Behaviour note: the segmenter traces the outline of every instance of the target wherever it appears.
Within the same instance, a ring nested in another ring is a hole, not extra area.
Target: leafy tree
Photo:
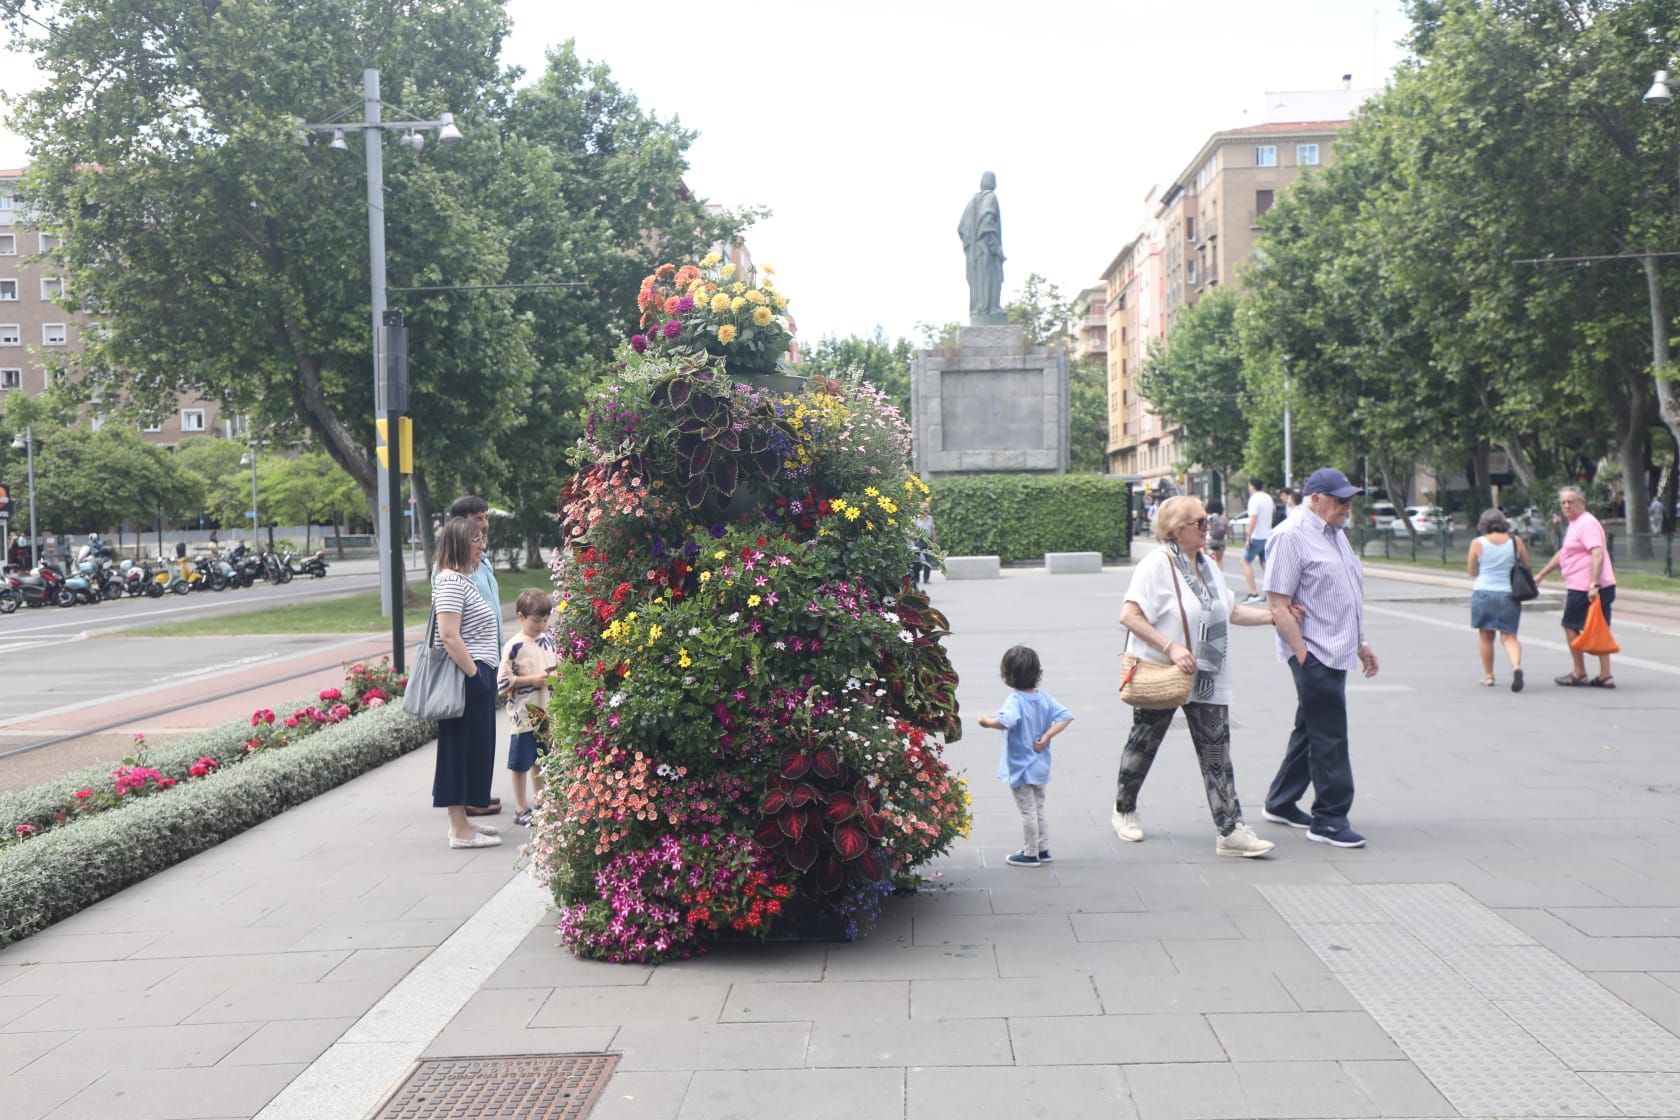
[[[1069,413],[1070,470],[1083,473],[1107,473],[1108,416],[1107,405],[1107,373],[1103,364],[1091,357],[1075,359],[1070,362]]]
[[[295,455],[270,454],[260,455],[258,464],[259,508],[264,526],[304,524],[306,533],[303,548],[307,552],[311,547],[310,527],[325,520],[334,526],[335,534],[346,519],[366,511],[361,496],[352,479],[321,451],[311,450]]]
[[[1200,464],[1227,477],[1243,463],[1249,429],[1244,400],[1246,390],[1243,357],[1237,322],[1238,294],[1233,287],[1214,287],[1179,318],[1165,344],[1152,347],[1139,372],[1138,391],[1151,408],[1168,423],[1182,427],[1175,444],[1183,451],[1185,464]]]
[[[905,338],[889,340],[881,327],[877,327],[871,336],[823,337],[805,357],[801,367],[801,373],[837,378],[849,371],[856,371],[886,394],[907,419],[910,415],[910,385],[909,368],[912,356],[912,344]]]
[[[97,430],[85,425],[74,428],[35,428],[37,517],[42,531],[75,534],[116,530],[125,522],[153,524],[160,508],[173,498],[191,503],[199,497],[198,481],[174,462],[168,451],[143,441],[137,433],[117,425],[105,425]]]

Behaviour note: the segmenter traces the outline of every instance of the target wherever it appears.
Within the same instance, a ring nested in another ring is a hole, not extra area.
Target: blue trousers
[[[1296,805],[1310,783],[1316,793],[1311,812],[1315,826],[1332,829],[1346,828],[1355,790],[1349,757],[1346,702],[1346,671],[1328,668],[1310,653],[1304,665],[1292,657],[1289,662],[1298,698],[1296,718],[1284,757],[1268,792],[1265,805],[1274,812]]]
[[[477,675],[465,681],[465,707],[461,717],[439,720],[433,795],[434,808],[460,805],[483,806],[489,803],[495,752],[495,709],[496,667],[479,661]]]

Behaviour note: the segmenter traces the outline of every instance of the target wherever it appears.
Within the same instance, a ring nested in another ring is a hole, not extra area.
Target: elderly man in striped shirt
[[[1307,504],[1285,533],[1275,534],[1267,556],[1265,589],[1276,627],[1277,657],[1289,665],[1298,697],[1297,714],[1286,752],[1268,793],[1264,809],[1265,819],[1307,830],[1307,839],[1346,848],[1363,847],[1366,839],[1350,827],[1348,817],[1355,792],[1348,750],[1346,674],[1358,665],[1369,678],[1378,672],[1378,660],[1364,636],[1362,621],[1362,567],[1343,531],[1354,496],[1363,492],[1338,469],[1324,467],[1311,474],[1303,489]],[[1310,782],[1316,793],[1311,815],[1297,805]],[[1304,606],[1305,618],[1298,622],[1290,606]]]

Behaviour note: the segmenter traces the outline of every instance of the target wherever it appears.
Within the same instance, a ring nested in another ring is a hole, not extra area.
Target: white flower
[[[740,617],[740,613],[738,612],[733,612],[727,616],[727,621],[733,623],[738,621]]]
[[[677,776],[677,771],[668,764],[661,764],[656,771],[657,775],[664,778],[673,778]]]
[[[860,688],[862,683],[857,677],[849,677],[844,688],[849,691],[854,691]]]
[[[773,648],[779,651],[785,650],[787,647],[784,641],[779,640],[773,643]]]
[[[901,629],[898,634],[900,641],[904,643],[909,644],[914,641],[914,635],[907,629]]]
[[[888,622],[892,624],[897,624],[900,620],[899,614],[889,611],[883,612],[882,617]]]
[[[701,628],[697,626],[688,629],[687,634],[689,636],[697,636],[701,634]]]
[[[609,698],[609,707],[615,708],[621,705],[626,698],[624,692],[621,690],[613,693]]]

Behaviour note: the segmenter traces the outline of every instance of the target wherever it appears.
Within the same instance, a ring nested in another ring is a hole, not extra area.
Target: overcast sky
[[[1176,175],[1212,131],[1257,122],[1264,90],[1334,89],[1350,71],[1357,86],[1376,86],[1402,55],[1395,42],[1407,30],[1399,0],[1036,0],[863,0],[847,4],[778,4],[711,10],[653,5],[510,0],[514,26],[503,61],[537,74],[547,47],[574,37],[584,58],[604,61],[645,108],[697,132],[687,182],[708,202],[768,207],[774,215],[748,233],[756,261],[774,265],[804,340],[884,329],[912,337],[916,323],[965,319],[968,302],[956,222],[985,169],[996,172],[1003,219],[1006,300],[1032,271],[1046,276],[1069,294],[1098,280],[1102,269],[1135,230],[1150,186]],[[0,82],[10,92],[36,73],[26,60],[0,56]],[[0,133],[0,166],[20,166],[28,157],[20,138]],[[354,101],[359,75],[346,75],[347,96]]]

